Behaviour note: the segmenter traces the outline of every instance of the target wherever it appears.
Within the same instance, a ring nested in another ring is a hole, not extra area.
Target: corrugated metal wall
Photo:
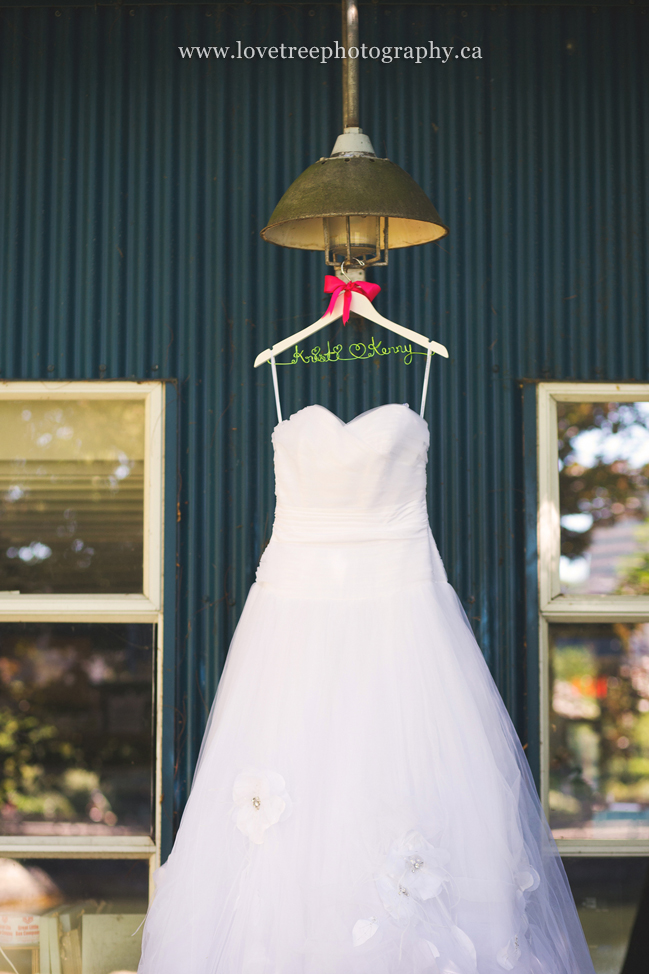
[[[336,62],[181,59],[178,45],[328,44],[339,37],[338,5],[132,6],[0,10],[0,369],[3,378],[178,378],[180,394],[180,525],[178,655],[179,761],[177,800],[180,806],[229,641],[272,524],[273,498],[270,435],[275,419],[269,370],[252,371],[254,353],[322,312],[323,259],[266,245],[257,235],[283,191],[308,163],[329,152],[340,127],[340,71]],[[447,343],[451,360],[434,360],[427,415],[431,430],[429,512],[442,555],[514,718],[524,736],[524,547],[521,379],[646,379],[649,367],[648,254],[649,13],[642,7],[508,7],[369,4],[361,7],[361,40],[369,44],[481,45],[483,59],[361,64],[362,122],[378,150],[406,168],[428,192],[453,232],[439,244],[392,254],[390,268],[372,276],[385,289],[376,302],[383,313]],[[393,361],[281,369],[285,413],[316,400],[346,418],[384,400],[419,402],[421,362],[409,367]],[[361,338],[374,332],[349,325],[348,334]]]

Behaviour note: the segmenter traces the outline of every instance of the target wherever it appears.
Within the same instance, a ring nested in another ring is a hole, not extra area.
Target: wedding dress
[[[593,969],[563,868],[541,809],[522,748],[455,593],[448,582],[428,524],[425,498],[428,428],[425,421],[403,404],[370,409],[346,425],[321,405],[308,406],[274,429],[277,505],[273,530],[235,634],[203,743],[192,790],[171,857],[156,876],[156,894],[146,921],[140,974],[503,974],[592,974]]]

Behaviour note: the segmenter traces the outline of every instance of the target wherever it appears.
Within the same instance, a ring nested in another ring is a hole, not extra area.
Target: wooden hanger
[[[351,295],[351,310],[370,321],[420,346],[445,358],[450,357],[446,347],[417,332],[391,321],[379,314],[367,297],[361,293],[352,290]],[[332,312],[327,311],[324,315],[312,324],[258,354],[254,362],[254,368],[258,367],[274,358],[286,350],[342,317],[344,302],[344,292],[338,295]]]
[[[434,352],[445,358],[449,357],[447,348],[421,334],[389,320],[380,315],[366,295],[359,290],[354,290],[342,285],[333,306],[328,308],[326,313],[311,325],[284,339],[258,354],[254,362],[255,369],[266,362],[271,363],[273,384],[278,418],[278,422],[282,422],[282,415],[275,357],[284,351],[342,317],[344,313],[346,299],[350,301],[348,309],[392,332],[426,349],[427,353],[420,414],[423,418],[429,381],[431,358]],[[334,279],[325,279],[331,283],[326,289],[330,292],[334,284]]]

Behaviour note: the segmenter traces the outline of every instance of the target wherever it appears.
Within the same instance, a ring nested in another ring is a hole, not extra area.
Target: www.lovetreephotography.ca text
[[[378,47],[364,44],[346,49],[336,40],[333,45],[319,46],[294,46],[282,44],[275,46],[243,46],[241,41],[237,40],[234,47],[226,46],[179,46],[178,50],[182,58],[198,58],[236,59],[303,60],[310,59],[325,64],[332,60],[343,59],[347,56],[352,60],[359,59],[379,60],[385,64],[401,60],[408,60],[420,64],[430,60],[439,61],[444,64],[453,59],[482,59],[481,47],[477,46],[439,46],[428,40],[427,45]]]

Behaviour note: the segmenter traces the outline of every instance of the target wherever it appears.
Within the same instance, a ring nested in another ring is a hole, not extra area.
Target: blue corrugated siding
[[[178,382],[180,521],[178,625],[178,806],[182,804],[210,700],[272,519],[273,491],[270,442],[274,410],[268,371],[251,369],[254,353],[321,313],[322,258],[265,245],[257,235],[283,191],[308,163],[329,151],[340,127],[340,67],[305,61],[181,60],[178,44],[322,44],[339,37],[338,5],[240,5],[232,6],[117,6],[4,9],[0,11],[0,367],[3,378],[176,378]],[[405,167],[430,194],[452,234],[439,244],[392,254],[390,268],[372,275],[385,289],[376,302],[384,314],[431,334],[451,348],[450,362],[434,361],[427,415],[431,427],[430,514],[441,552],[516,723],[525,737],[524,479],[522,475],[522,379],[644,380],[649,369],[648,288],[649,13],[642,7],[508,7],[363,4],[360,38],[368,44],[481,45],[482,61],[362,63],[362,123],[379,151]],[[422,367],[383,362],[280,370],[285,412],[318,400],[345,418],[384,400],[418,402]]]

